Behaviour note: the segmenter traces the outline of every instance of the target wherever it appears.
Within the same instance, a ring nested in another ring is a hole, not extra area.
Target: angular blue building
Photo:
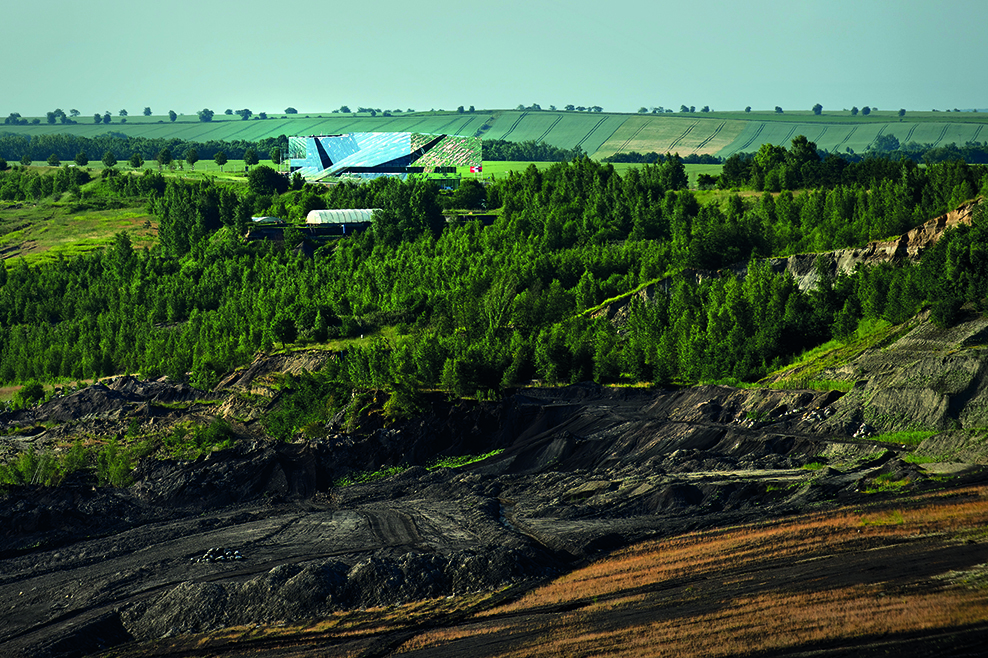
[[[456,173],[456,168],[462,166],[479,167],[482,163],[480,138],[441,134],[405,133],[352,133],[336,135],[306,136],[294,136],[289,138],[290,171],[300,173],[305,179],[315,181],[336,177],[351,176],[370,178],[385,175],[403,177],[411,173]]]

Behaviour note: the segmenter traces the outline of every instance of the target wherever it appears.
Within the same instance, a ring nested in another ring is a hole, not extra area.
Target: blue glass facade
[[[352,133],[342,135],[291,137],[289,141],[290,164],[293,171],[298,171],[305,177],[313,180],[349,174],[364,176],[383,175],[403,175],[410,167],[431,168],[481,164],[479,138],[409,133]]]

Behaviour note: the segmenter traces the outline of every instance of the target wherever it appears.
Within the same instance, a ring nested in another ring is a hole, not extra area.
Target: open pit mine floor
[[[557,389],[526,389],[495,403],[435,401],[429,412],[370,432],[281,445],[252,437],[193,461],[156,461],[138,466],[133,486],[116,490],[77,480],[55,488],[13,487],[0,507],[0,654],[14,656],[569,656],[982,655],[988,641],[988,474],[979,463],[912,463],[913,447],[853,436],[862,424],[841,406],[860,402],[836,392],[700,387],[679,390],[615,389],[586,384]],[[132,414],[154,414],[152,387],[125,380],[105,389],[99,412],[126,426]],[[388,477],[340,487],[345,474],[401,465]],[[460,468],[431,468],[437,455],[489,455]]]

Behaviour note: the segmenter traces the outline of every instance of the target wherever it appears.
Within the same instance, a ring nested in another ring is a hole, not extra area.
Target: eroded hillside
[[[164,432],[183,423],[225,416],[237,437],[232,447],[187,460],[151,456],[140,463],[128,488],[98,487],[82,472],[57,487],[14,486],[4,500],[0,600],[9,610],[0,628],[0,641],[8,651],[50,656],[88,654],[125,642],[139,643],[114,655],[145,655],[146,647],[181,645],[183,635],[315,619],[341,619],[362,609],[367,624],[387,620],[386,605],[419,606],[426,626],[410,625],[405,634],[376,636],[373,655],[384,655],[427,629],[461,622],[505,598],[489,598],[491,592],[511,592],[509,599],[619,548],[698,531],[783,518],[804,510],[875,503],[890,495],[982,482],[987,454],[982,427],[986,397],[981,342],[985,319],[973,316],[948,331],[920,318],[888,344],[877,345],[828,376],[855,382],[849,392],[706,386],[675,390],[602,387],[594,384],[522,390],[493,403],[431,397],[425,413],[384,424],[371,404],[360,430],[348,431],[342,419],[331,420],[322,439],[275,443],[267,439],[256,417],[280,402],[275,372],[319,366],[327,356],[316,352],[256,361],[209,393],[170,383],[121,378],[49,401],[36,409],[2,416],[6,448],[67,444],[77,435],[125,438],[128,428]],[[974,569],[983,559],[983,536],[972,536],[972,550],[932,571]],[[882,433],[910,428],[918,422],[931,429],[917,446],[883,440]],[[449,456],[485,457],[464,466]],[[980,629],[988,618],[972,613]]]

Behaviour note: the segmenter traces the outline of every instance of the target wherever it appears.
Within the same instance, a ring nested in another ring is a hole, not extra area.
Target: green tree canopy
[[[818,103],[813,106],[812,110],[815,115],[821,115],[822,113],[823,106]]]
[[[18,391],[14,395],[12,401],[14,408],[22,409],[30,407],[44,398],[44,385],[36,380],[32,380],[27,383]]]
[[[885,152],[894,151],[898,149],[900,145],[900,140],[893,135],[895,134],[887,133],[878,136],[867,148],[868,151],[881,152]]]
[[[144,160],[140,153],[135,152],[131,156],[129,160],[129,164],[132,168],[137,169],[143,167],[144,163]]]
[[[169,119],[171,122],[175,122],[177,118],[177,114],[173,110],[169,110],[168,115]]]
[[[271,332],[274,338],[282,343],[283,349],[289,343],[294,343],[297,338],[298,331],[294,319],[287,313],[283,310],[279,310],[273,319],[271,325]]]
[[[275,193],[283,193],[287,191],[289,187],[289,181],[287,177],[280,174],[272,168],[265,165],[261,165],[256,167],[250,171],[247,177],[249,189],[253,192],[260,195],[269,195]]]
[[[156,154],[155,159],[159,167],[159,171],[161,171],[163,167],[166,167],[172,163],[173,156],[169,148],[165,147]]]
[[[146,106],[143,111],[143,115],[146,116],[151,116],[152,112],[151,108],[148,106]]]
[[[80,150],[75,156],[74,161],[77,166],[84,167],[89,164],[89,159],[87,154],[84,150]]]
[[[112,150],[107,150],[104,154],[102,158],[102,162],[105,167],[111,169],[115,167],[118,161]]]
[[[243,159],[245,166],[249,167],[258,164],[259,160],[256,150],[252,146],[245,151]]]
[[[213,159],[215,164],[223,171],[223,166],[228,163],[228,159],[224,151],[220,150],[215,154]]]
[[[199,161],[199,157],[198,150],[194,147],[188,147],[184,153],[184,158],[190,165],[194,172],[195,163]]]

